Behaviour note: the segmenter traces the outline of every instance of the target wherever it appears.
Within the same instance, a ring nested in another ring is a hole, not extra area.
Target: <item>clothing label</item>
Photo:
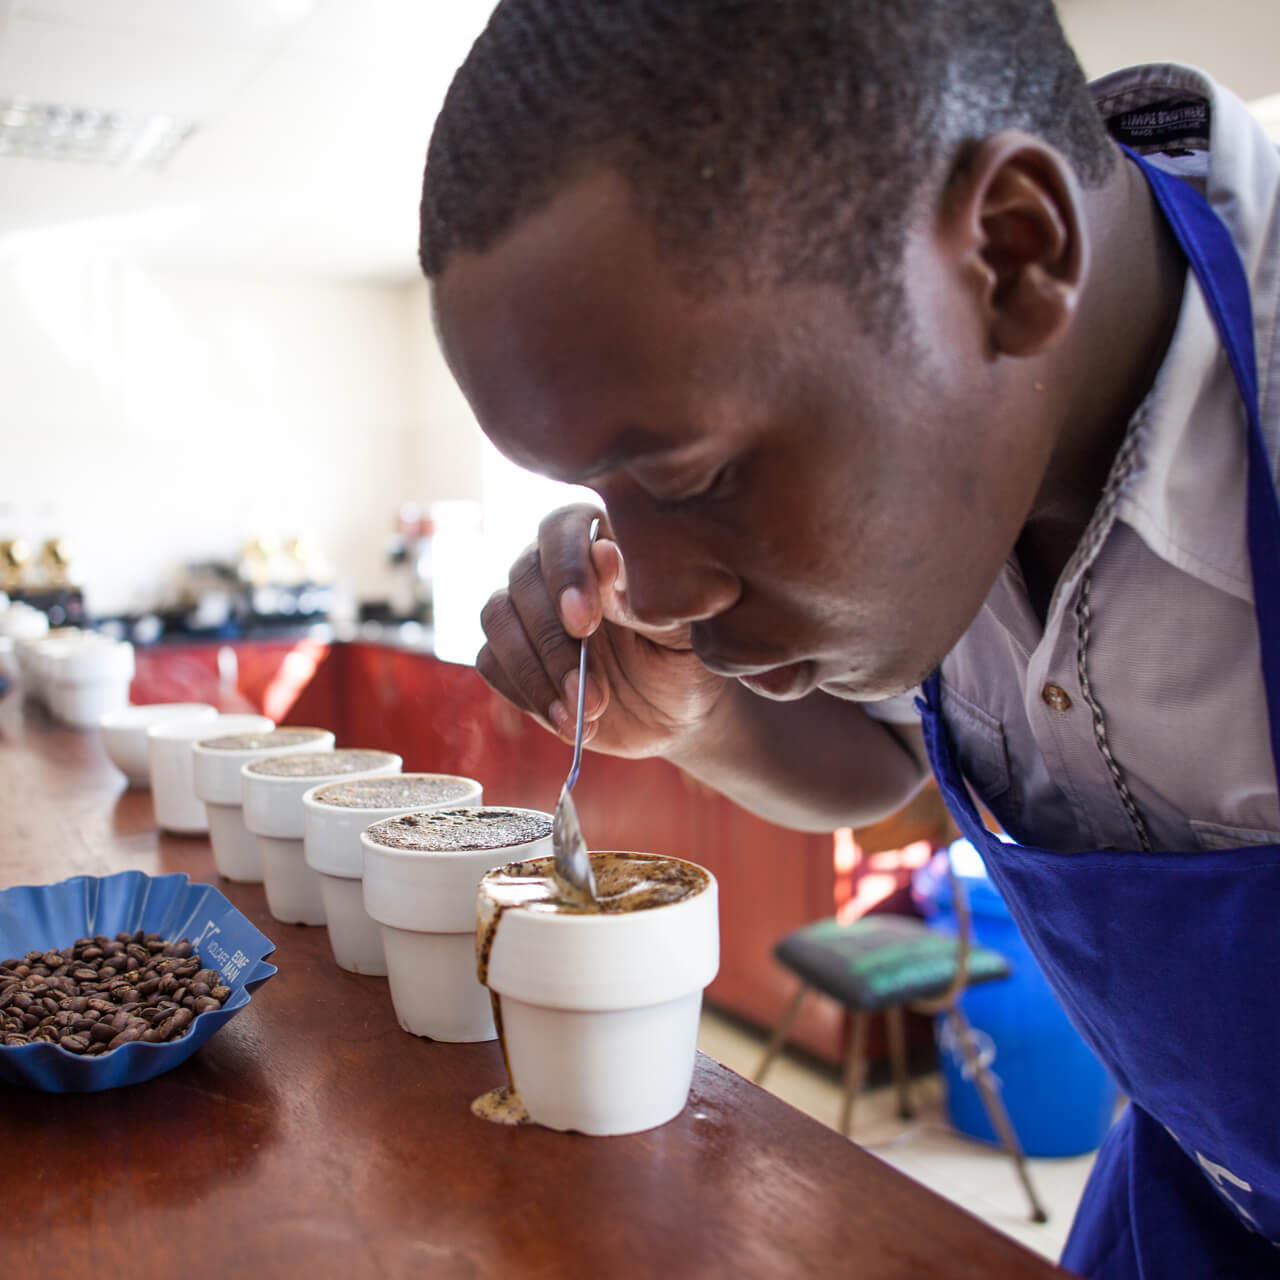
[[[1140,151],[1198,149],[1207,149],[1210,129],[1210,107],[1207,100],[1196,97],[1166,99],[1108,118],[1106,125],[1114,140]]]

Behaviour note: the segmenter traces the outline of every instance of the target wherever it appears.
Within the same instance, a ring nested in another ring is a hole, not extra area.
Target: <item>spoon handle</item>
[[[585,699],[585,686],[587,663],[587,640],[584,636],[580,643],[580,649],[574,747],[572,762],[567,781],[565,785],[567,790],[571,790],[577,779],[580,768],[583,745]],[[593,543],[598,533],[599,519],[593,519],[589,531],[589,543]]]

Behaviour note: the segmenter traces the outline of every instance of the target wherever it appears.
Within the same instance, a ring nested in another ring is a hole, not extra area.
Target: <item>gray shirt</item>
[[[1200,291],[1189,276],[1175,334],[1154,385],[1132,422],[1090,526],[1058,583],[1043,628],[1031,607],[1016,560],[1007,562],[977,618],[942,666],[942,705],[962,769],[978,796],[1015,840],[1063,850],[1094,848],[1210,849],[1280,840],[1280,806],[1270,745],[1246,537],[1246,426],[1240,397]],[[1189,138],[1190,155],[1148,154],[1148,159],[1194,182],[1227,224],[1250,278],[1258,356],[1262,424],[1273,466],[1280,457],[1280,348],[1275,336],[1280,283],[1280,158],[1243,103],[1196,71],[1178,66],[1146,66],[1110,75],[1092,87],[1107,118],[1175,100],[1208,103],[1208,138]],[[903,719],[885,706],[884,719]]]

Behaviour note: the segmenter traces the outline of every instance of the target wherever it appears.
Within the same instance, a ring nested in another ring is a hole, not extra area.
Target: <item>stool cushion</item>
[[[788,934],[774,947],[775,958],[809,985],[854,1010],[873,1011],[941,994],[955,977],[957,938],[933,931],[914,917],[884,914],[868,916],[845,924],[831,917]],[[1009,976],[1012,967],[1001,953],[980,945],[970,945],[966,976],[969,985]]]

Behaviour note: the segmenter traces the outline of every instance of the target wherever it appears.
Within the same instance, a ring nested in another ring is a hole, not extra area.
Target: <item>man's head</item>
[[[422,251],[445,355],[484,430],[503,452],[531,469],[598,489],[625,560],[630,608],[642,622],[685,625],[705,665],[774,697],[798,697],[816,687],[859,699],[891,694],[919,680],[951,647],[977,611],[1039,496],[1059,444],[1063,398],[1040,395],[1049,352],[1058,360],[1085,285],[1089,252],[1082,187],[1103,184],[1115,160],[1047,0],[737,2],[637,0],[624,4],[515,0],[501,4],[450,91],[430,148],[423,198]]]
[[[1064,39],[1051,0],[506,0],[498,6],[450,88],[430,145],[422,203],[420,255],[426,276],[436,278],[456,251],[482,251],[576,177],[606,167],[627,178],[637,207],[653,224],[663,257],[690,289],[824,281],[848,287],[881,325],[890,320],[898,288],[903,229],[932,199],[970,146],[1000,129],[1023,129],[1062,151],[1086,187],[1104,178],[1114,161],[1076,59]]]

